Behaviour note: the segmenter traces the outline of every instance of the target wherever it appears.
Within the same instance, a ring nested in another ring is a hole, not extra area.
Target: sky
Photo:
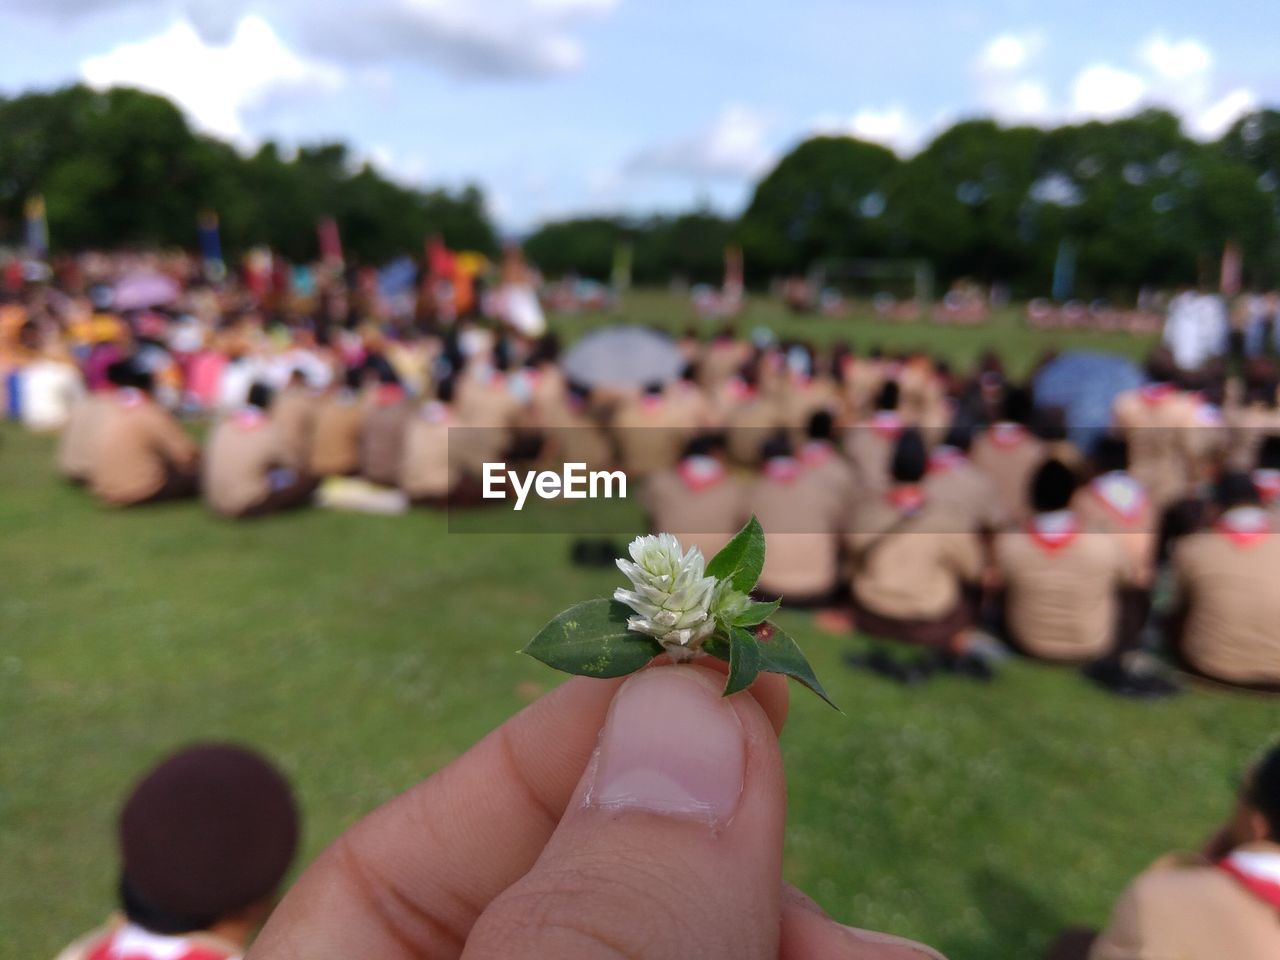
[[[184,110],[193,126],[249,151],[269,139],[288,147],[338,138],[397,181],[417,186],[479,184],[502,231],[518,234],[545,220],[586,214],[671,212],[699,206],[735,215],[749,201],[753,182],[793,145],[816,133],[852,134],[909,154],[957,119],[989,115],[1008,123],[1044,124],[1122,116],[1151,104],[1175,110],[1192,136],[1214,138],[1250,108],[1280,103],[1280,4],[1257,0],[1129,0],[1104,4],[1094,0],[306,0],[0,0],[0,35],[8,39],[0,63],[0,92],[8,95],[79,81],[98,87],[127,84],[167,95]]]

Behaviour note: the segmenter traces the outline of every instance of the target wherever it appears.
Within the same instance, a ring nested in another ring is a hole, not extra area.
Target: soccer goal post
[[[914,300],[922,305],[932,303],[934,290],[934,272],[931,262],[920,259],[862,258],[821,260],[814,263],[808,273],[808,282],[815,291],[834,288],[844,295],[852,298],[870,300],[886,294],[898,300]]]

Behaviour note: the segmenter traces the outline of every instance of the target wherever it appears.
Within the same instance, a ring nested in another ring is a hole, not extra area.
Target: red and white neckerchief
[[[1140,481],[1123,471],[1112,471],[1094,478],[1088,488],[1091,495],[1100,502],[1104,509],[1123,524],[1129,525],[1139,520],[1147,510],[1148,500],[1146,492]]]
[[[424,404],[421,410],[421,417],[428,422],[436,424],[444,424],[449,422],[451,418],[451,414],[449,408],[443,403],[437,400],[433,400]]]
[[[238,429],[244,432],[250,432],[255,431],[265,426],[268,421],[265,412],[258,407],[246,406],[236,411],[232,417],[232,423]]]
[[[1253,482],[1265,506],[1271,506],[1280,502],[1280,469],[1261,468],[1254,471],[1251,476]]]
[[[404,390],[399,384],[382,384],[377,389],[375,396],[375,402],[380,406],[391,406],[401,401],[404,396]]]
[[[1266,510],[1255,506],[1240,506],[1227,511],[1220,517],[1215,527],[1216,531],[1224,535],[1239,547],[1253,546],[1269,537],[1273,531],[1270,517]]]
[[[1256,850],[1238,850],[1217,862],[1217,866],[1235,879],[1252,894],[1280,911],[1280,853]]]
[[[926,499],[925,493],[920,486],[913,484],[903,484],[891,488],[886,495],[886,499],[891,506],[900,513],[909,514],[917,512],[924,506]]]
[[[1149,407],[1158,406],[1173,396],[1176,392],[1176,387],[1168,383],[1150,383],[1138,388],[1138,397]]]
[[[776,482],[787,483],[794,482],[800,474],[800,463],[793,457],[775,457],[768,460],[764,465],[763,472],[765,477]]]
[[[793,372],[791,376],[791,384],[793,388],[802,391],[808,391],[813,387],[814,383],[813,377],[807,373],[801,372]]]
[[[810,468],[821,466],[832,459],[835,455],[834,446],[828,441],[815,439],[807,442],[799,452],[799,459],[803,466]]]
[[[965,453],[959,448],[948,445],[941,445],[933,450],[929,456],[928,469],[930,474],[946,474],[968,461]]]
[[[123,387],[116,391],[116,399],[120,406],[125,409],[136,409],[141,407],[146,401],[146,394],[142,391],[136,388],[130,387]]]
[[[991,425],[988,431],[988,437],[995,446],[1002,449],[1011,449],[1022,443],[1028,435],[1026,428],[1021,424],[1010,422],[999,422]]]
[[[697,455],[684,458],[677,466],[677,472],[684,483],[692,492],[702,492],[719,484],[727,474],[726,468],[716,457]]]
[[[238,960],[238,956],[195,941],[191,937],[162,935],[153,933],[133,924],[126,924],[111,933],[86,953],[86,960]]]
[[[1072,543],[1080,533],[1080,524],[1071,510],[1063,510],[1047,513],[1037,514],[1028,522],[1027,531],[1033,542],[1050,554],[1057,552]]]
[[[756,395],[757,391],[740,377],[734,377],[726,382],[727,391],[731,400],[737,403],[742,403],[753,399]]]
[[[881,411],[874,414],[870,421],[870,427],[877,434],[887,440],[896,440],[902,432],[905,426],[900,416],[895,411]]]

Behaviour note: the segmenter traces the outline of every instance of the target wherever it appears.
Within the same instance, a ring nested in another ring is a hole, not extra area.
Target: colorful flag
[[[48,234],[45,204],[42,196],[34,195],[27,200],[25,207],[25,244],[28,256],[34,259],[42,259],[48,254]]]
[[[337,221],[332,217],[324,217],[317,223],[317,229],[321,258],[324,263],[332,265],[342,265],[344,260]]]

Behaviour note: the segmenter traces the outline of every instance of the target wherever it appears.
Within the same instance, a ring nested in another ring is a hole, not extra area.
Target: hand
[[[788,707],[786,682],[764,673],[748,693],[722,700],[723,674],[702,662],[691,666],[654,666],[624,681],[574,678],[522,711],[440,772],[379,808],[336,840],[303,875],[280,904],[250,952],[250,960],[440,960],[462,956],[468,960],[647,960],[659,958],[732,958],[744,960],[918,960],[939,955],[906,941],[842,927],[781,881],[785,785],[778,738]]]

